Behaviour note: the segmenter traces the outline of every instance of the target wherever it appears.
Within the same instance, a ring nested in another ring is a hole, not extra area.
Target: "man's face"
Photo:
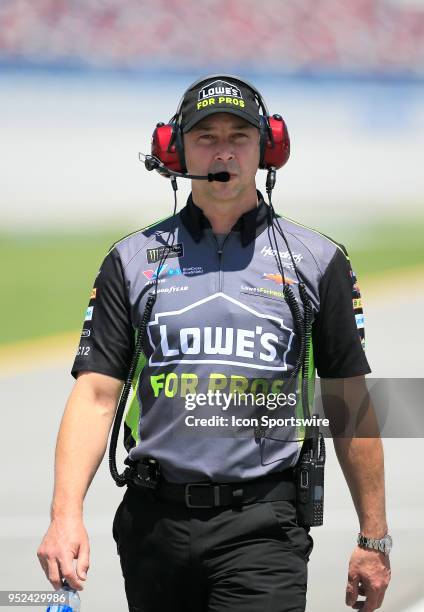
[[[220,182],[194,181],[193,186],[197,192],[216,200],[231,200],[239,197],[249,190],[255,187],[255,176],[258,168],[260,151],[259,146],[259,130],[243,119],[233,114],[227,113],[216,113],[202,120],[184,135],[184,146],[187,169],[189,173],[203,175],[227,170],[231,179],[227,182]]]

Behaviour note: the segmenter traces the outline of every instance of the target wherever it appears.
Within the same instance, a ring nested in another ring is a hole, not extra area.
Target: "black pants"
[[[117,544],[130,612],[301,612],[305,610],[307,581],[307,562],[313,546],[313,540],[306,529],[297,525],[294,504],[288,501],[259,502],[236,508],[194,509],[161,500],[150,490],[128,488],[116,512],[113,525],[113,536]]]

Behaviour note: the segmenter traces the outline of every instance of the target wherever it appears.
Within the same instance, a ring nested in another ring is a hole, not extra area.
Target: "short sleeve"
[[[371,372],[364,350],[365,335],[362,302],[358,284],[349,262],[347,255],[338,247],[324,274],[319,285],[320,303],[320,308],[313,325],[313,350],[318,376],[328,378],[343,378],[367,374]]]
[[[86,312],[79,345],[71,372],[75,379],[80,371],[92,371],[112,376],[121,380],[125,380],[128,372],[134,347],[134,331],[132,326],[127,294],[121,261],[118,252],[114,248],[106,257],[95,280]]]

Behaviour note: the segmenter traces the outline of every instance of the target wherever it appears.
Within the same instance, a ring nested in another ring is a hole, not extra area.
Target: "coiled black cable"
[[[141,322],[139,326],[134,350],[130,366],[118,404],[111,433],[109,451],[109,466],[110,472],[117,486],[121,487],[127,484],[130,480],[131,467],[125,468],[122,474],[119,474],[116,463],[116,449],[123,416],[134,376],[137,368],[145,338],[147,327],[151,317],[152,310],[157,298],[158,283],[161,270],[173,244],[175,239],[175,218],[177,207],[177,182],[175,177],[171,177],[171,183],[174,194],[173,224],[170,231],[157,268],[153,291],[149,293],[146,303]],[[172,235],[172,241],[170,241]]]
[[[295,366],[289,378],[290,381],[296,378],[301,370],[303,371],[303,366],[305,357],[306,343],[304,325],[300,308],[292,290],[288,285],[284,285],[283,292],[286,301],[292,314],[299,340],[299,351]]]
[[[285,300],[291,312],[299,341],[299,352],[295,366],[288,380],[293,380],[301,373],[302,378],[301,389],[301,399],[303,415],[305,419],[310,417],[309,404],[309,366],[312,335],[312,305],[305,286],[299,275],[293,254],[286,237],[279,223],[278,218],[272,203],[272,191],[275,185],[276,175],[275,169],[271,168],[268,172],[266,184],[266,190],[272,217],[271,224],[271,229],[274,241],[278,267],[283,281],[283,292]],[[283,239],[290,257],[294,271],[298,280],[299,296],[304,308],[303,317],[299,305],[291,288],[286,282],[275,230],[275,225],[278,232]],[[312,424],[305,434],[305,438],[312,438],[315,444],[318,440],[316,428]]]
[[[114,421],[110,440],[109,455],[109,464],[110,472],[117,485],[121,487],[127,484],[129,468],[126,468],[122,474],[119,475],[116,464],[116,449],[122,420],[125,408],[132,382],[142,350],[147,327],[156,298],[154,294],[150,293],[147,300],[141,323],[138,329],[138,333],[135,347],[129,371],[120,397]]]
[[[271,212],[271,232],[272,232],[277,260],[277,265],[281,275],[283,283],[283,295],[292,315],[296,331],[299,341],[299,351],[295,366],[289,378],[290,381],[296,378],[301,370],[303,374],[304,364],[309,362],[309,354],[306,355],[306,330],[305,326],[306,316],[306,301],[310,304],[306,289],[299,276],[294,257],[287,240],[278,222],[278,218],[272,203],[272,190],[275,184],[276,171],[273,169],[269,169],[266,182],[266,189],[269,205]],[[305,309],[305,314],[303,318],[299,305],[291,288],[286,282],[275,230],[275,222],[281,236],[283,237],[285,243],[298,281],[300,297]]]
[[[309,369],[310,351],[312,336],[312,308],[310,300],[307,294],[305,286],[302,284],[298,286],[302,302],[304,306],[304,349],[302,365],[302,405],[303,413],[305,418],[309,418],[309,386],[310,382],[309,375]]]

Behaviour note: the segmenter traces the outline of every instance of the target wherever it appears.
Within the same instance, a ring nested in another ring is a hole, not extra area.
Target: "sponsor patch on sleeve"
[[[365,327],[364,316],[362,306],[362,300],[359,287],[356,276],[353,270],[351,270],[350,273],[352,284],[352,305],[359,337],[360,339],[363,350],[365,351]]]
[[[362,314],[356,314],[355,317],[357,328],[360,329],[364,328],[364,315]]]
[[[87,321],[91,321],[92,319],[94,307],[93,306],[89,306],[86,311],[85,318],[84,320]]]

